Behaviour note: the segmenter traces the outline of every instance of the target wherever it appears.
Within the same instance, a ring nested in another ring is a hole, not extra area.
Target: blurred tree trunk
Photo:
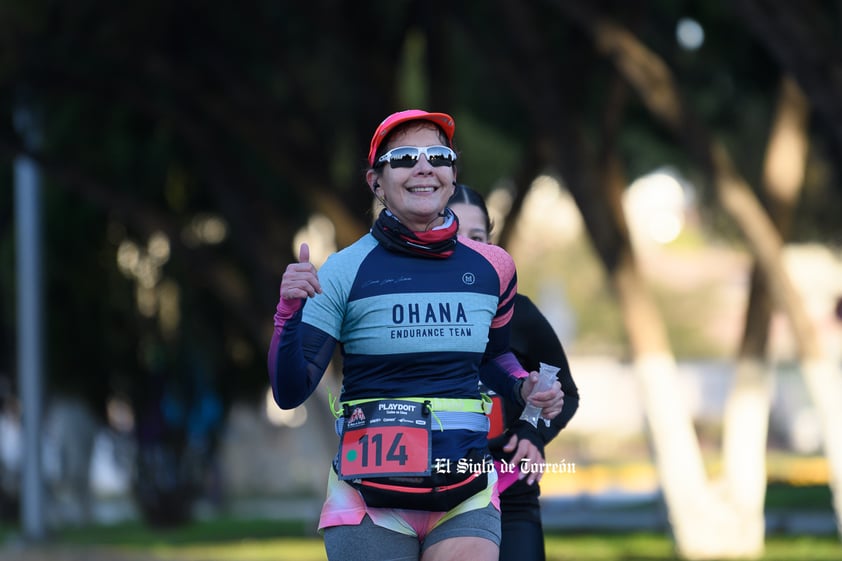
[[[782,239],[775,226],[745,181],[738,173],[724,147],[710,137],[682,104],[665,65],[627,34],[609,25],[604,25],[600,34],[604,48],[618,58],[618,65],[638,90],[652,113],[690,146],[691,152],[712,174],[718,197],[724,208],[744,234],[747,244],[764,276],[772,301],[788,317],[800,354],[802,371],[808,391],[816,406],[825,436],[825,450],[831,473],[830,485],[833,492],[838,530],[842,535],[842,440],[829,437],[842,431],[842,394],[840,390],[836,366],[824,352],[814,325],[808,315],[800,294],[796,290],[782,260]]]
[[[601,171],[600,190],[623,241],[616,264],[608,270],[619,300],[632,354],[634,371],[640,386],[652,441],[655,449],[655,459],[677,547],[683,557],[697,559],[758,556],[763,547],[763,514],[761,500],[759,512],[752,517],[735,507],[730,497],[718,495],[714,482],[708,478],[697,436],[686,404],[678,398],[681,394],[676,365],[663,319],[640,271],[637,266],[622,206],[622,197],[627,181],[614,141],[619,130],[625,87],[617,84],[613,98],[604,112],[603,145],[597,167]],[[762,529],[758,539],[747,532],[747,528],[757,528]],[[760,464],[763,464],[765,449],[760,452]]]
[[[521,4],[501,2],[515,44],[512,50],[518,59],[532,61],[526,68],[506,66],[510,55],[495,58],[495,68],[506,76],[506,82],[515,84],[529,111],[539,158],[557,166],[579,209],[595,248],[609,275],[620,305],[634,363],[634,371],[640,383],[658,470],[678,550],[685,557],[698,559],[751,554],[744,545],[739,516],[724,500],[719,499],[706,475],[700,448],[688,410],[677,397],[681,395],[675,363],[664,322],[636,262],[622,204],[622,195],[627,182],[616,144],[628,89],[620,80],[616,81],[603,109],[602,146],[596,159],[589,153],[573,109],[564,99],[576,97],[575,85],[552,83],[556,72],[546,71],[556,67],[535,44]],[[566,13],[573,5],[565,2],[556,4]],[[486,52],[494,53],[497,45],[486,45]]]
[[[736,4],[746,25],[782,67],[786,69],[797,81],[809,103],[812,111],[819,116],[834,140],[831,147],[838,156],[842,143],[842,113],[838,102],[842,88],[837,40],[821,19],[828,17],[823,11],[813,6],[806,10],[797,10],[795,4],[782,0],[740,0]],[[829,465],[831,486],[838,533],[842,538],[842,440],[837,436],[842,430],[842,391],[840,387],[838,367],[821,347],[816,331],[811,326],[799,341],[802,362],[801,366],[807,388],[820,416],[825,450]],[[776,190],[772,195],[772,202],[777,205],[786,205],[787,193]],[[784,222],[782,227],[789,228],[789,222]],[[796,321],[790,316],[795,331]],[[772,213],[781,212],[773,206]]]
[[[723,426],[723,484],[736,509],[744,513],[746,539],[757,545],[758,553],[762,552],[765,532],[765,522],[763,514],[767,478],[765,457],[768,433],[768,423],[773,391],[773,371],[766,357],[772,305],[768,287],[762,268],[755,263],[752,272],[745,326],[736,364],[733,382],[725,407]],[[802,185],[807,153],[807,103],[796,84],[789,78],[784,78],[766,152],[763,179],[763,186],[768,196],[768,209],[782,237],[788,237],[795,205]]]
[[[651,332],[645,339],[632,342],[637,370],[644,388],[645,404],[658,457],[658,467],[679,552],[687,558],[708,559],[726,556],[755,557],[761,555],[763,531],[762,492],[739,489],[738,481],[755,478],[765,484],[765,468],[757,474],[757,468],[764,465],[765,441],[769,389],[755,366],[743,368],[736,394],[729,404],[728,422],[748,414],[739,405],[749,405],[762,417],[743,428],[754,437],[750,450],[745,442],[735,447],[733,429],[728,429],[725,454],[739,448],[744,463],[727,459],[726,488],[717,493],[706,479],[697,443],[686,415],[677,408],[671,389],[675,391],[674,362],[666,346],[660,346]],[[683,104],[667,66],[624,29],[607,21],[598,19],[581,4],[557,3],[565,13],[591,33],[598,50],[612,60],[618,70],[638,93],[650,112],[688,146],[689,152],[712,176],[719,200],[744,233],[750,249],[763,273],[774,302],[789,316],[804,359],[804,372],[808,387],[816,401],[826,429],[842,428],[842,409],[835,400],[842,401],[842,394],[826,391],[834,386],[832,365],[822,355],[816,334],[781,259],[781,238],[750,188],[737,172],[723,146],[714,140]],[[831,465],[838,464],[840,452],[828,441],[827,450]],[[617,269],[618,281],[622,281],[623,269]],[[763,446],[758,446],[757,437],[762,438]],[[737,496],[728,493],[736,487]]]

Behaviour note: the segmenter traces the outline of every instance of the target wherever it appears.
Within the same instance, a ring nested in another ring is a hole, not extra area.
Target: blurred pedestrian
[[[544,463],[544,447],[565,427],[578,408],[579,396],[564,349],[550,323],[527,296],[519,293],[515,295],[510,340],[512,350],[525,369],[537,370],[541,362],[558,368],[557,377],[564,395],[562,412],[547,425],[539,421],[537,434],[518,422],[522,407],[490,391],[495,397],[488,445],[495,460],[510,462],[515,451],[537,464]],[[503,473],[499,482],[501,507],[502,539],[500,549],[500,561],[543,561],[545,557],[544,540],[539,499],[540,492],[539,483],[542,472],[539,470],[533,473],[513,472]],[[460,235],[482,243],[490,243],[492,225],[485,201],[479,193],[460,183],[447,205],[458,217]]]

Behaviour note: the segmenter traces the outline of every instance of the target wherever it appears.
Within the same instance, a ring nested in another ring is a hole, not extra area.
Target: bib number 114
[[[370,453],[370,446],[373,450],[373,458],[375,466],[382,466],[384,461],[382,453],[383,443],[383,434],[378,433],[370,436],[367,434],[363,435],[359,440],[361,448],[361,463],[362,467],[368,467],[371,456]],[[400,444],[403,434],[402,432],[397,432],[392,439],[391,443],[385,457],[385,462],[396,462],[401,466],[406,465],[408,458],[405,445]]]
[[[343,435],[340,454],[340,475],[344,478],[396,475],[419,475],[428,474],[430,464],[429,429],[412,427],[386,426],[368,427],[348,430]]]

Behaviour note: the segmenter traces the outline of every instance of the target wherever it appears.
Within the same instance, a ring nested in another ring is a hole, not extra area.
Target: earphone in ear
[[[379,182],[375,181],[371,186],[372,193],[373,193],[375,198],[385,207],[388,208],[387,205],[386,201],[385,196],[382,197],[377,194],[376,191],[380,187]]]

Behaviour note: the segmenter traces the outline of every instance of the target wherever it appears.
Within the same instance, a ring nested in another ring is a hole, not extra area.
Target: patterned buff
[[[382,210],[371,231],[373,236],[385,247],[392,251],[432,258],[447,258],[452,254],[456,245],[458,226],[458,219],[450,209],[446,208],[445,224],[438,228],[424,232],[413,232],[400,223],[394,216],[386,210]]]

